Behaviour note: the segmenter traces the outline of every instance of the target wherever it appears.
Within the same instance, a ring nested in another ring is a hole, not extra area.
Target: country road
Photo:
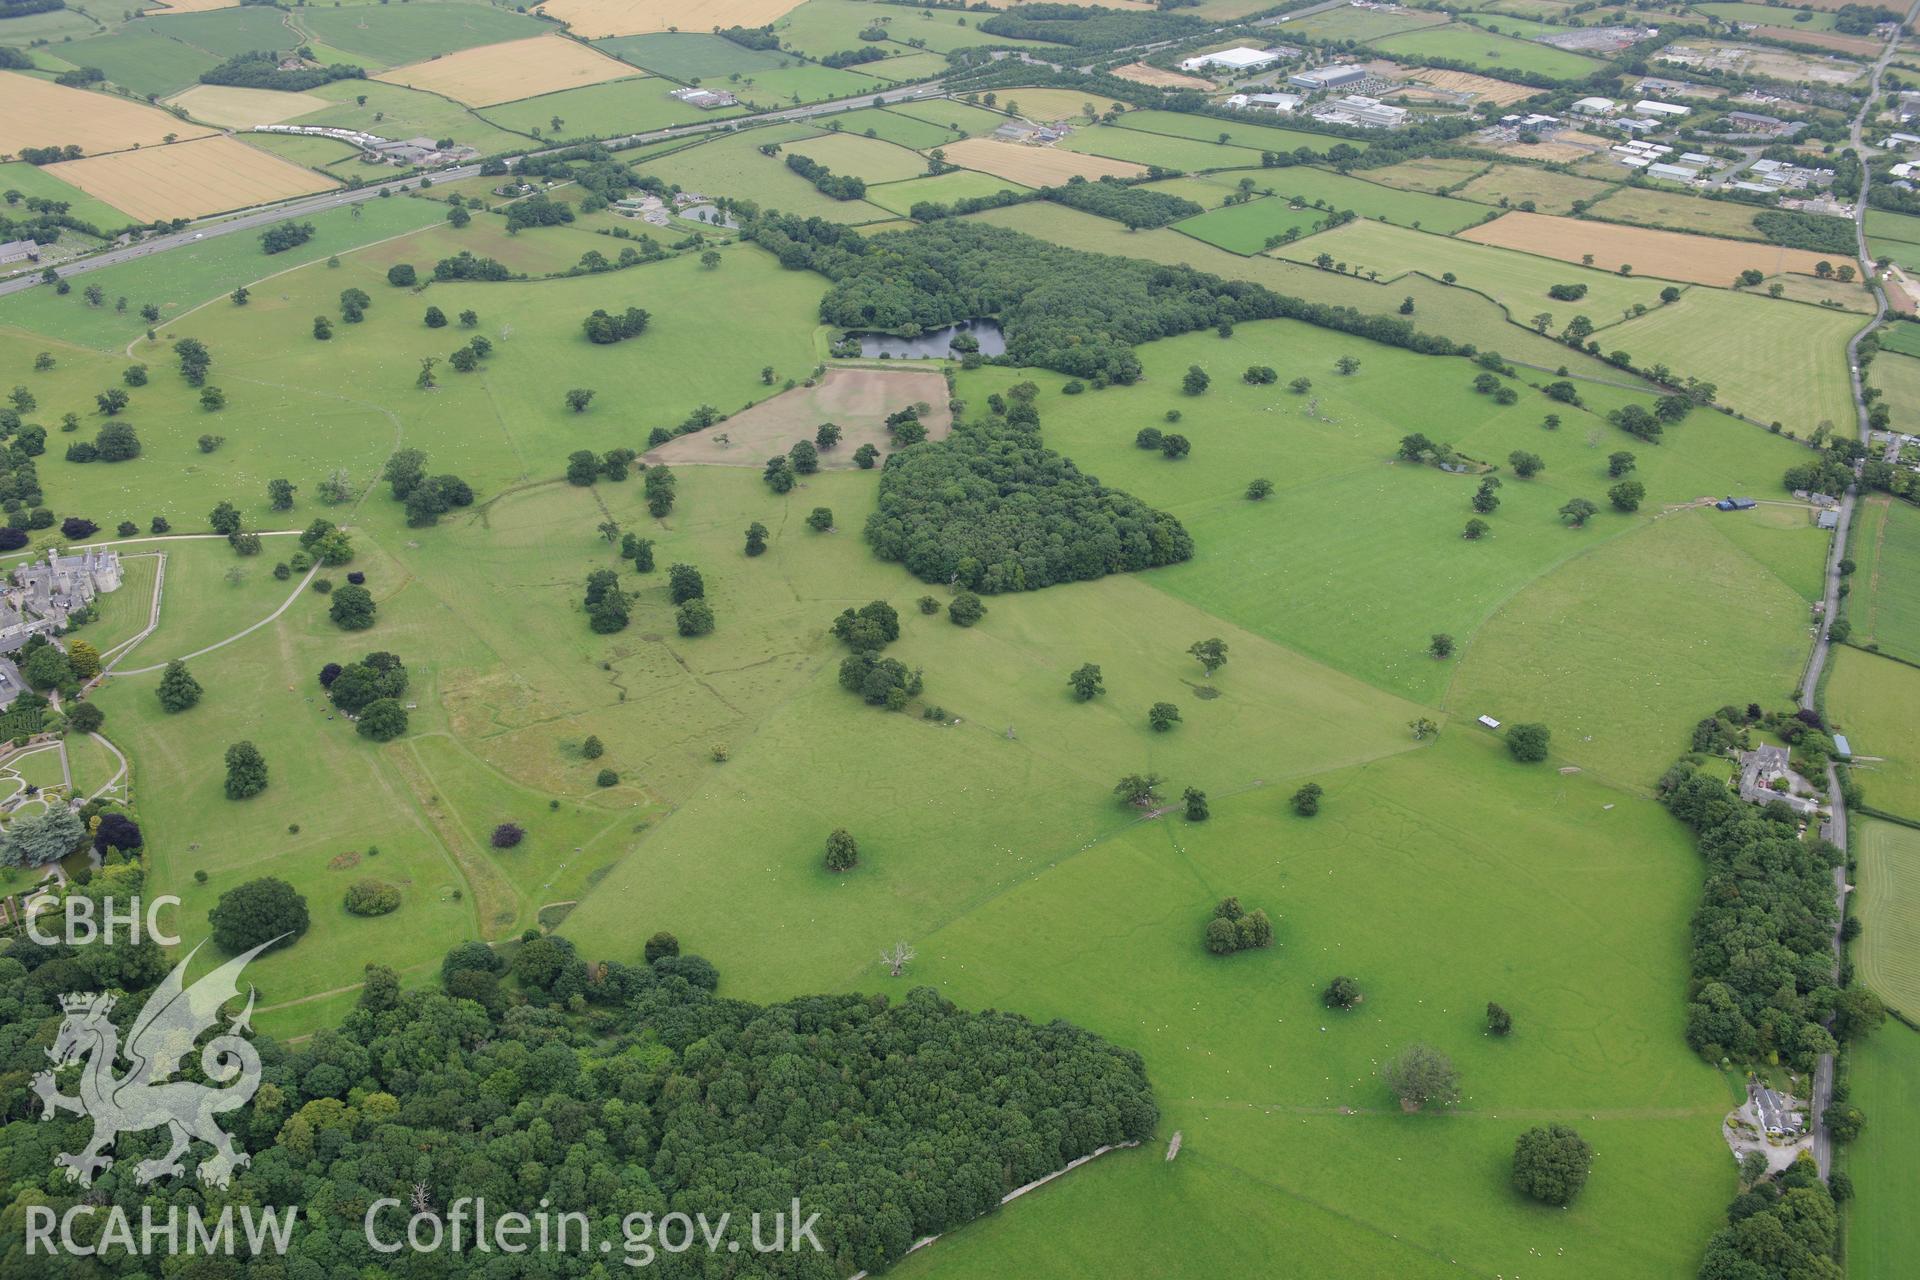
[[[1868,283],[1877,304],[1873,316],[1848,342],[1847,353],[1860,442],[1868,441],[1869,415],[1859,358],[1859,344],[1886,320],[1888,309],[1885,289],[1875,272],[1864,225],[1871,179],[1864,135],[1867,118],[1879,101],[1881,79],[1898,48],[1898,39],[1888,42],[1872,68],[1868,92],[1850,125],[1850,144],[1861,165],[1861,186],[1854,203],[1856,251],[1863,279]],[[1826,569],[1824,608],[1797,700],[1803,708],[1816,705],[1819,683],[1831,651],[1829,629],[1837,614],[1842,574],[1840,570],[1857,498],[1860,466],[1855,464],[1856,481],[1841,496],[1838,521]],[[1822,1056],[1816,1065],[1811,1101],[1814,1156],[1823,1179],[1831,1173],[1832,1141],[1823,1118],[1832,1098],[1834,1063],[1832,1054]],[[1847,812],[1837,770],[1831,763],[1827,769],[1828,797],[1834,841],[1843,851],[1847,848]],[[1833,871],[1837,923],[1832,941],[1835,978],[1839,976],[1843,947],[1839,929],[1845,915],[1846,873],[1844,862]],[[1920,11],[1920,0],[1912,0],[1902,24],[1903,31]]]
[[[439,184],[478,175],[480,166],[471,164],[403,177],[350,190],[337,190],[243,212],[204,219],[181,231],[170,232],[59,265],[60,274],[68,278],[211,238],[240,232],[377,198],[392,190],[413,187],[425,176]],[[797,121],[878,104],[942,97],[944,81],[936,79],[862,95],[756,114],[676,126],[600,140],[600,145],[615,149],[777,122]],[[0,282],[0,297],[42,284],[37,267]],[[549,155],[581,144],[568,144],[527,153],[534,156]]]

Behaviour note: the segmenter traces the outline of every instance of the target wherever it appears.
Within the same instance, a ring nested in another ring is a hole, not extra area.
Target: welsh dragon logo
[[[147,999],[121,1047],[119,1030],[108,1018],[116,998],[102,993],[72,993],[61,998],[66,1015],[48,1057],[54,1066],[35,1075],[32,1087],[44,1103],[43,1122],[62,1110],[94,1119],[92,1139],[81,1153],[55,1155],[68,1180],[87,1186],[114,1162],[108,1151],[120,1134],[167,1126],[172,1146],[164,1156],[139,1162],[135,1181],[142,1185],[184,1172],[180,1159],[195,1138],[215,1148],[199,1165],[198,1176],[203,1183],[225,1189],[234,1170],[250,1163],[250,1156],[236,1150],[216,1117],[244,1106],[260,1087],[261,1065],[257,1051],[240,1033],[249,1031],[255,993],[250,986],[246,1007],[200,1051],[200,1065],[207,1078],[223,1086],[171,1079],[200,1036],[219,1020],[221,1006],[238,996],[239,972],[278,937],[235,958],[189,986],[184,978],[197,946],[169,974]],[[60,1094],[54,1078],[59,1067],[84,1060],[76,1098]],[[122,1054],[131,1065],[124,1075],[113,1074]]]

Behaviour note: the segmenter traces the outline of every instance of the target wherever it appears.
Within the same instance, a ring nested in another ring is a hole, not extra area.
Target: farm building
[[[1733,511],[1753,509],[1757,506],[1756,501],[1750,498],[1744,498],[1726,497],[1715,504],[1717,509],[1725,511]]]
[[[1369,78],[1365,67],[1350,65],[1335,65],[1299,72],[1288,77],[1288,85],[1311,92],[1335,89],[1359,83]]]
[[[1849,758],[1853,755],[1847,735],[1835,733],[1833,737],[1836,753],[1843,758]]]
[[[1284,54],[1274,50],[1264,50],[1243,46],[1201,55],[1183,60],[1180,65],[1183,70],[1192,71],[1214,68],[1234,72],[1244,72],[1264,69],[1281,61]]]
[[[1816,526],[1823,530],[1833,530],[1838,528],[1839,514],[1837,510],[1831,509],[1825,509],[1818,512],[1815,517]]]
[[[1477,716],[1477,722],[1483,726],[1491,730],[1497,730],[1500,726],[1500,721],[1488,715],[1484,715]]]
[[[687,87],[670,91],[669,96],[684,103],[703,109],[715,109],[735,105],[738,99],[732,93],[696,87]]]
[[[1570,108],[1575,113],[1594,116],[1611,116],[1619,110],[1619,104],[1613,99],[1595,96],[1590,96],[1575,101]]]
[[[1789,750],[1781,746],[1764,745],[1739,755],[1739,793],[1742,799],[1753,804],[1765,805],[1777,800],[1783,801],[1798,814],[1804,817],[1815,814],[1820,806],[1816,798],[1794,792],[1795,784],[1809,786],[1791,771]],[[1775,783],[1784,783],[1788,790],[1776,790]]]

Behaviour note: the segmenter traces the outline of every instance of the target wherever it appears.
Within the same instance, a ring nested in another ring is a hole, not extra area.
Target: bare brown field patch
[[[201,137],[214,132],[206,127],[184,123],[165,111],[108,95],[62,86],[19,73],[0,71],[0,153],[17,154],[22,148],[77,145],[89,155],[162,143],[170,134],[179,138]]]
[[[329,100],[310,94],[201,84],[180,92],[165,100],[170,105],[184,109],[197,119],[225,128],[245,129],[257,125],[277,123],[334,106]]]
[[[1209,91],[1215,88],[1213,82],[1199,77],[1153,67],[1143,63],[1133,63],[1113,70],[1111,74],[1118,78],[1153,87],[1168,88],[1191,88]]]
[[[1471,94],[1481,101],[1490,101],[1503,106],[1542,94],[1545,90],[1463,71],[1415,67],[1406,70],[1404,74],[1407,79],[1455,93]]]
[[[1817,263],[1834,257],[1780,246],[1520,212],[1513,212],[1460,233],[1461,239],[1579,263],[1590,253],[1595,267],[1608,271],[1630,264],[1635,274],[1726,287],[1744,270],[1757,269],[1769,275],[1787,272],[1812,276]]]
[[[552,34],[526,39],[482,46],[384,71],[373,78],[400,86],[432,92],[472,107],[488,106],[641,75],[635,68],[571,40]]]
[[[947,161],[1029,186],[1056,185],[1078,176],[1093,180],[1106,176],[1137,177],[1148,172],[1142,165],[1045,147],[1024,145],[985,138],[971,138],[944,146]]]
[[[1559,162],[1570,162],[1580,160],[1612,146],[1610,139],[1577,131],[1566,131],[1558,135],[1553,142],[1525,143],[1518,142],[1495,148],[1500,154],[1521,158]]]
[[[1833,50],[1837,52],[1874,57],[1881,51],[1881,43],[1869,38],[1843,35],[1835,32],[1814,32],[1799,28],[1762,26],[1755,28],[1751,34],[1797,44]]]
[[[802,439],[812,440],[819,424],[832,421],[843,430],[839,445],[819,453],[822,469],[854,469],[853,454],[862,444],[872,444],[884,454],[892,449],[883,421],[888,414],[921,402],[931,407],[922,417],[930,439],[944,439],[953,425],[945,379],[938,372],[904,369],[831,368],[813,387],[796,387],[742,411],[706,430],[681,436],[644,454],[648,464],[745,466],[758,468]]]
[[[795,8],[799,0],[549,0],[535,11],[566,24],[575,34],[589,39],[667,31],[703,32],[736,26],[755,27],[767,25]]]
[[[337,187],[338,183],[229,137],[217,136],[166,146],[85,158],[49,166],[47,172],[142,220],[201,216],[262,204]]]

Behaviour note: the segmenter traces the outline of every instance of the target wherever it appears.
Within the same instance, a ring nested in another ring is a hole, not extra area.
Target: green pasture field
[[[906,1273],[999,1274],[1038,1231],[1067,1238],[1087,1274],[1136,1274],[1144,1258],[1183,1266],[1232,1212],[1258,1233],[1327,1240],[1317,1264],[1351,1263],[1359,1274],[1441,1276],[1459,1259],[1486,1275],[1518,1268],[1531,1253],[1565,1247],[1588,1276],[1669,1274],[1690,1265],[1733,1183],[1712,1125],[1726,1105],[1724,1087],[1660,1026],[1684,984],[1684,922],[1698,874],[1680,829],[1649,803],[1591,781],[1513,765],[1466,729],[1449,728],[1435,747],[1303,773],[1285,755],[1351,752],[1385,707],[1306,713],[1325,734],[1292,735],[1259,714],[1268,696],[1310,697],[1309,668],[1230,631],[1237,656],[1175,734],[1152,740],[1118,693],[1148,681],[1133,704],[1180,683],[1160,651],[1191,621],[1152,603],[1144,583],[1116,580],[994,600],[988,619],[970,632],[910,623],[899,648],[956,691],[945,705],[964,721],[930,744],[906,736],[921,726],[895,718],[865,730],[887,754],[939,752],[949,785],[933,788],[907,772],[884,789],[780,745],[844,707],[807,697],[779,716],[710,789],[664,824],[666,866],[624,862],[562,928],[589,954],[611,954],[662,915],[736,960],[723,988],[750,997],[826,983],[865,989],[888,982],[846,933],[922,937],[919,977],[962,1000],[1075,1019],[1144,1054],[1165,1110],[1161,1138],[1183,1132],[1182,1157],[1169,1166],[1157,1150],[1111,1158],[947,1239]],[[1571,1213],[1539,1213],[1505,1186],[1517,1110],[1572,1119],[1616,1160]],[[1374,1075],[1382,1056],[1412,1038],[1439,1043],[1459,1061],[1470,1097],[1455,1116],[1403,1119]],[[1146,765],[1218,797],[1209,824],[1134,821],[1102,799],[1106,774]],[[1209,904],[1229,892],[1277,911],[1280,939],[1271,951],[1214,964],[1195,941]],[[1481,934],[1527,899],[1554,904],[1524,921],[1499,952],[1433,972],[1423,930]],[[838,880],[816,871],[812,827],[850,815],[872,836],[870,864]],[[1055,687],[1080,655],[1101,660],[1111,693],[1088,708]],[[1348,1019],[1326,1014],[1316,996],[1333,972],[1359,974],[1369,1001]],[[744,820],[736,797],[745,787],[807,798],[781,821]],[[1035,926],[1071,901],[1096,908],[1069,964],[1066,939]],[[1499,1043],[1480,1030],[1487,991],[1512,997],[1523,1033]],[[1323,781],[1330,801],[1312,824],[1288,816],[1284,796],[1305,775]],[[1141,1204],[1169,1214],[1155,1231],[1094,1223]],[[967,675],[966,647],[990,650],[1000,686]],[[1433,864],[1450,870],[1430,896],[1404,893]],[[1251,717],[1244,732],[1193,733],[1219,716]],[[638,921],[616,907],[644,886],[652,911]],[[1656,1204],[1666,1227],[1623,1231]],[[1640,940],[1608,951],[1604,939],[1621,927]]]
[[[1911,242],[1869,238],[1869,249],[1876,259],[1883,258],[1891,260],[1910,272],[1920,270],[1920,246]]]
[[[1920,216],[1907,215],[1879,209],[1868,209],[1864,222],[1870,236],[1920,245]]]
[[[451,137],[486,154],[526,148],[530,140],[526,135],[505,131],[461,105],[438,95],[371,80],[346,80],[317,87],[310,92],[338,104],[285,122],[291,124],[345,128],[399,136]],[[363,106],[356,100],[363,95],[367,100]]]
[[[840,201],[820,193],[811,183],[787,168],[783,158],[761,155],[758,148],[770,142],[788,143],[819,137],[818,131],[799,125],[779,125],[721,137],[636,165],[639,171],[690,190],[755,200],[762,208],[856,224],[880,219],[885,211],[864,201]]]
[[[1847,1269],[1852,1280],[1895,1280],[1907,1272],[1920,1245],[1920,1221],[1912,1212],[1911,1190],[1920,1180],[1920,1033],[1891,1021],[1877,1033],[1848,1049],[1853,1101],[1870,1118],[1867,1129],[1848,1149],[1846,1167],[1855,1185],[1855,1198],[1847,1210]],[[1920,850],[1909,848],[1909,857],[1920,857]]]
[[[1846,341],[1861,327],[1857,316],[1798,303],[1750,296],[1712,288],[1691,288],[1679,301],[1607,330],[1599,338],[1607,350],[1624,349],[1643,361],[1658,360],[1683,373],[1717,383],[1720,401],[1762,422],[1780,421],[1804,437],[1825,420],[1843,434],[1852,434],[1856,421],[1845,354]]]
[[[127,26],[109,34],[61,46],[62,53],[82,65],[98,67],[114,83],[142,95],[169,95],[198,82],[200,75],[223,61],[222,57],[163,33],[158,22],[148,21]]]
[[[1907,433],[1920,433],[1920,359],[1895,353],[1883,353],[1868,366],[1867,377],[1870,384],[1882,392],[1886,404],[1890,407],[1892,428]]]
[[[1323,134],[1256,124],[1227,121],[1157,110],[1126,112],[1117,123],[1122,128],[1214,143],[1225,133],[1228,144],[1258,151],[1291,152],[1304,147],[1321,154],[1342,143],[1361,151],[1368,149],[1366,142],[1338,138]]]
[[[1791,444],[1703,414],[1677,428],[1659,449],[1644,448],[1586,412],[1553,404],[1522,386],[1520,402],[1504,408],[1470,390],[1475,367],[1457,358],[1423,357],[1294,322],[1239,324],[1229,340],[1207,332],[1166,340],[1140,350],[1147,376],[1139,385],[1070,397],[1051,394],[1063,379],[1040,373],[1042,426],[1051,444],[1104,479],[1178,514],[1196,538],[1196,558],[1153,574],[1155,584],[1234,623],[1378,686],[1426,702],[1439,702],[1453,669],[1423,653],[1431,632],[1446,631],[1465,641],[1526,584],[1610,536],[1648,521],[1664,503],[1686,501],[1722,482],[1755,487],[1798,456]],[[1407,405],[1421,405],[1420,426],[1470,456],[1501,462],[1516,448],[1541,454],[1547,468],[1530,482],[1507,478],[1493,536],[1474,544],[1458,536],[1471,511],[1472,478],[1393,463],[1396,443],[1410,428]],[[1572,495],[1605,500],[1605,454],[1618,447],[1636,451],[1649,498],[1637,517],[1603,513],[1585,530],[1565,529],[1554,513]],[[1194,450],[1178,464],[1133,446],[1133,435],[1177,407]],[[1718,552],[1740,584],[1804,617],[1806,604],[1752,559],[1728,548]],[[1179,394],[1179,377],[1194,362],[1210,372],[1213,386],[1199,399]],[[986,372],[960,375],[960,398],[978,401],[993,378]],[[1263,504],[1244,499],[1250,478],[1273,479],[1278,492]],[[1248,386],[1240,374],[1256,363],[1278,371],[1277,385]],[[1362,359],[1360,372],[1341,378],[1332,367],[1342,353]],[[1297,396],[1286,385],[1297,375],[1311,378],[1311,393]],[[1564,419],[1558,432],[1540,426],[1549,409]],[[1680,729],[1698,720],[1698,709],[1683,707]],[[1321,602],[1311,611],[1296,607],[1303,597]],[[1786,644],[1800,644],[1798,624]]]
[[[1910,1015],[1920,1003],[1920,830],[1869,817],[1860,817],[1856,851],[1860,862],[1856,873],[1858,898],[1852,909],[1862,922],[1861,936],[1854,944],[1852,953],[1862,982],[1892,1007]]]
[[[1567,16],[1570,5],[1565,0],[1490,0],[1490,2],[1473,4],[1468,8],[1481,13],[1504,14],[1528,18],[1550,20]]]
[[[714,35],[702,33],[662,33],[608,38],[593,42],[595,49],[658,74],[685,83],[708,82],[716,85],[734,75],[743,76],[793,65],[800,61],[795,55],[774,51],[754,50]]]
[[[1613,184],[1528,166],[1502,164],[1473,179],[1454,193],[1458,198],[1492,205],[1516,207],[1531,199],[1540,213],[1559,214],[1567,213],[1575,201],[1593,201],[1613,191]]]
[[[867,74],[896,83],[909,83],[933,78],[944,74],[949,68],[949,61],[943,54],[914,52],[903,49],[903,56],[893,57],[878,62],[863,64],[861,68]]]
[[[1287,34],[1323,41],[1358,41],[1362,43],[1377,43],[1380,38],[1399,33],[1446,24],[1446,16],[1409,9],[1394,11],[1367,10],[1344,7],[1285,22],[1280,29]]]
[[[927,175],[928,159],[908,148],[875,138],[871,139],[845,131],[838,133],[829,132],[785,144],[787,151],[798,153],[825,166],[834,173],[858,177],[871,184],[904,181]]]
[[[1874,336],[1883,350],[1912,356],[1920,357],[1920,324],[1904,320],[1897,320],[1876,331]]]
[[[1644,226],[1680,229],[1740,239],[1758,240],[1765,239],[1753,226],[1753,216],[1758,208],[1733,201],[1714,201],[1678,192],[1618,185],[1612,194],[1598,201],[1587,211],[1595,218]]]
[[[918,40],[926,50],[943,54],[958,48],[987,45],[1024,47],[1035,51],[1056,47],[1049,42],[1020,40],[978,32],[976,23],[992,15],[983,11],[932,10],[879,5],[863,0],[807,0],[774,23],[775,30],[783,42],[814,58],[868,46],[857,34],[877,22],[887,29],[891,41],[907,52],[907,41]]]
[[[758,110],[772,110],[791,105],[877,93],[891,87],[888,82],[861,71],[836,69],[798,62],[789,68],[755,72],[744,76],[738,82],[728,81],[724,87],[735,93],[743,104]]]
[[[1262,253],[1269,238],[1291,230],[1310,235],[1316,226],[1328,216],[1326,212],[1309,207],[1293,208],[1288,200],[1275,196],[1211,210],[1171,225],[1177,231],[1237,254],[1250,255]]]
[[[1555,318],[1549,330],[1557,333],[1577,314],[1585,314],[1602,327],[1620,319],[1636,304],[1659,308],[1659,293],[1669,283],[1650,277],[1627,277],[1527,254],[1361,220],[1272,250],[1275,255],[1306,264],[1325,252],[1357,274],[1375,270],[1386,280],[1415,271],[1435,280],[1452,271],[1458,286],[1483,292],[1505,307],[1514,324],[1526,325],[1538,314],[1549,313]],[[1586,284],[1589,292],[1578,302],[1558,302],[1547,294],[1552,284]],[[1614,349],[1611,338],[1601,335],[1603,347]]]
[[[1481,207],[1456,200],[1377,185],[1366,180],[1309,167],[1295,166],[1283,169],[1265,169],[1240,173],[1230,171],[1209,175],[1203,180],[1231,187],[1243,177],[1253,177],[1257,190],[1270,190],[1282,197],[1300,197],[1309,203],[1322,202],[1330,210],[1352,210],[1368,220],[1383,219],[1394,224],[1451,234],[1484,220],[1488,212]]]
[[[1785,298],[1817,305],[1833,302],[1846,311],[1872,313],[1876,305],[1872,292],[1860,281],[1844,282],[1789,272],[1767,278],[1758,291],[1769,292],[1775,284],[1781,286]]]
[[[659,77],[640,76],[630,79],[572,89],[476,110],[481,119],[518,134],[531,134],[536,128],[549,141],[573,138],[608,137],[738,114],[740,108],[724,108],[710,112],[675,100],[668,94],[673,85]],[[551,125],[552,117],[561,116],[565,126],[556,134]]]
[[[1454,187],[1488,170],[1490,166],[1484,161],[1463,158],[1419,157],[1381,168],[1366,170],[1366,180],[1404,190],[1435,192]]]
[[[1100,125],[1075,132],[1057,144],[1060,149],[1187,172],[1217,169],[1241,169],[1259,166],[1259,152],[1247,148],[1108,125]]]
[[[891,109],[881,109],[868,107],[826,117],[826,123],[839,125],[845,133],[865,136],[870,132],[877,138],[917,150],[931,149],[967,136],[964,131],[906,116]]]
[[[1705,708],[1753,700],[1777,700],[1789,693],[1805,659],[1806,600],[1721,535],[1716,510],[1697,509],[1651,524],[1595,548],[1513,596],[1466,648],[1444,705],[1460,723],[1484,713],[1504,722],[1543,722],[1552,729],[1555,754],[1630,787],[1647,790],[1686,743],[1687,731]],[[1650,632],[1670,628],[1673,639],[1654,655],[1639,646]],[[1583,484],[1587,496],[1606,507],[1602,477]],[[1612,602],[1604,614],[1586,609],[1595,598]],[[1703,420],[1689,430],[1708,433],[1721,425]],[[1620,517],[1612,512],[1595,518],[1598,525]],[[1596,530],[1562,530],[1573,539]]]
[[[50,289],[36,288],[0,299],[0,327],[17,326],[57,340],[120,353],[128,343],[143,336],[148,324],[137,314],[140,306],[150,302],[162,308],[163,323],[236,287],[379,240],[418,229],[444,219],[443,207],[418,199],[394,198],[371,201],[310,216],[316,234],[305,244],[276,255],[263,254],[257,235],[239,234],[220,237],[88,273],[86,284],[99,284],[109,299],[125,294],[131,301],[127,313],[116,313],[111,304],[97,308],[87,306],[79,288],[62,298]],[[30,335],[17,335],[23,349],[34,344]],[[86,389],[88,401],[99,386]],[[116,375],[124,360],[111,367]]]
[[[267,133],[251,133],[244,136],[247,143],[305,167],[330,170],[328,166],[339,165],[348,170],[353,166],[341,163],[355,161],[360,153],[353,146],[331,138]]]
[[[1920,736],[1913,731],[1920,713],[1920,668],[1843,645],[1834,650],[1835,667],[1826,685],[1826,709],[1836,728],[1845,733],[1856,758],[1852,773],[1873,808],[1920,821]],[[1912,993],[1896,1003],[1907,1009],[1920,1009],[1920,949],[1916,950]],[[1920,944],[1920,906],[1915,907],[1914,937]]]
[[[130,495],[104,464],[47,464],[47,491],[92,509],[107,528],[124,516],[145,523],[149,503],[172,515],[177,528],[197,530],[216,501],[231,497],[261,527],[293,527],[265,508],[265,483],[283,474],[307,492],[334,467],[347,468],[364,489],[398,437],[432,454],[435,468],[464,476],[482,496],[558,473],[572,449],[640,445],[653,425],[674,425],[704,401],[729,412],[770,393],[757,376],[762,365],[802,378],[816,365],[818,277],[781,269],[750,245],[723,250],[723,264],[709,271],[692,255],[609,274],[546,281],[434,284],[419,292],[391,287],[384,278],[391,264],[410,261],[426,276],[433,262],[469,244],[482,254],[497,246],[445,227],[349,255],[337,271],[315,264],[259,288],[245,309],[221,300],[168,327],[162,338],[193,334],[215,352],[212,380],[227,390],[231,407],[221,415],[204,415],[161,351],[135,350],[156,369],[153,388],[136,392],[127,416],[141,425],[145,451],[137,462],[116,465],[154,470]],[[482,371],[461,376],[442,364],[438,391],[417,394],[414,383],[422,357],[444,358],[467,339],[457,326],[430,330],[421,320],[429,303],[451,316],[472,308],[495,349]],[[617,348],[587,343],[580,322],[595,307],[641,306],[654,316],[647,334]],[[753,320],[699,304],[721,281],[756,296]],[[363,324],[339,323],[338,293],[349,286],[362,288],[374,299]],[[123,360],[71,375],[88,399]],[[565,390],[584,385],[598,391],[591,411],[575,415],[562,403]],[[555,257],[572,259],[583,242],[609,250],[618,242],[571,231]],[[229,436],[216,454],[199,455],[193,441],[209,429]],[[315,313],[335,317],[333,340],[317,343],[309,334]],[[516,243],[554,233],[547,229],[521,233]],[[366,505],[397,512],[383,495]]]
[[[1799,595],[1810,606],[1824,597],[1826,563],[1831,537],[1812,523],[1809,509],[1796,502],[1768,501],[1749,511],[1723,514],[1732,517],[1713,521],[1715,530]]]
[[[23,162],[0,163],[0,191],[16,190],[26,196],[66,202],[71,206],[69,211],[72,216],[91,223],[106,231],[130,225],[133,220],[125,213],[48,173],[40,167]]]
[[[964,136],[978,136],[990,133],[1007,122],[1008,117],[1002,113],[962,101],[940,99],[896,103],[886,107],[886,112],[946,127]]]
[[[1806,11],[1795,8],[1785,10],[1758,4],[1732,3],[1707,3],[1691,5],[1693,11],[1718,18],[1727,24],[1736,23],[1829,33],[1834,29],[1836,14],[1818,9]]]
[[[19,47],[29,46],[37,41],[63,42],[84,37],[105,29],[100,20],[74,8],[63,9],[0,20],[0,44]],[[48,51],[43,48],[35,51],[36,57],[44,59]]]
[[[203,12],[170,15],[164,18],[144,20],[130,29],[144,28],[207,51],[221,61],[254,50],[290,50],[303,43],[289,27],[285,11],[273,7],[243,6]]]
[[[1483,295],[1412,275],[1387,283],[1376,283],[1266,256],[1243,258],[1168,229],[1129,233],[1111,221],[1047,202],[990,211],[972,216],[1078,248],[1174,264],[1185,264],[1229,278],[1258,282],[1281,293],[1380,315],[1395,315],[1405,296],[1416,298],[1415,325],[1424,331],[1442,333],[1547,369],[1567,367],[1571,376],[1632,384],[1635,377],[1509,320],[1501,306]]]
[[[1030,189],[1003,179],[969,170],[955,170],[944,174],[868,187],[867,202],[895,213],[905,215],[914,203],[925,201],[950,202],[960,199],[992,195],[1002,190],[1021,192]]]
[[[1853,540],[1853,554],[1857,565],[1847,606],[1855,643],[1877,645],[1882,651],[1920,662],[1920,514],[1912,506],[1878,494],[1868,494],[1860,504],[1857,515],[1861,525]]]
[[[1373,41],[1374,45],[1398,58],[1411,59],[1445,58],[1472,65],[1493,76],[1507,70],[1532,72],[1567,82],[1583,79],[1606,65],[1596,60],[1543,45],[1478,31],[1462,24],[1447,27],[1407,32]]]
[[[297,25],[325,44],[370,60],[368,66],[393,67],[474,47],[535,36],[552,30],[551,24],[506,9],[469,4],[408,3],[404,5],[339,8],[305,8],[293,18]]]

